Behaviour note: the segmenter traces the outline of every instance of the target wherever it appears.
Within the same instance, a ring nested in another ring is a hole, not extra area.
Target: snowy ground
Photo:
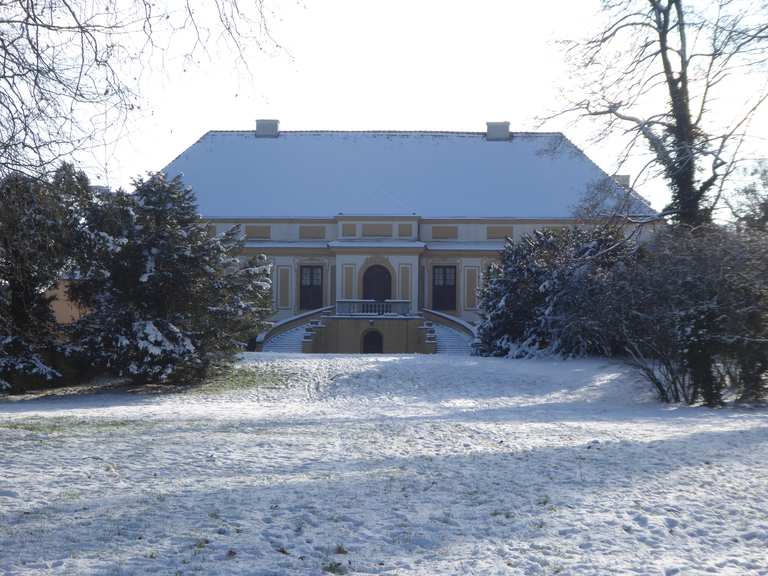
[[[192,392],[159,396],[109,394],[0,403],[0,574],[381,574],[768,574],[768,415],[765,411],[696,409],[658,405],[627,368],[600,361],[519,361],[457,357],[298,356],[248,355],[233,382]]]

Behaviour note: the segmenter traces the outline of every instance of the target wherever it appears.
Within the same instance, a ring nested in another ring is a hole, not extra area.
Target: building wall
[[[498,262],[498,258],[487,256],[466,256],[436,253],[421,257],[421,270],[424,280],[421,285],[422,293],[421,298],[423,308],[434,309],[435,304],[432,292],[434,266],[456,266],[456,308],[452,310],[442,310],[442,312],[457,316],[471,322],[479,321],[479,304],[476,292],[481,286],[488,267],[494,262]]]
[[[375,239],[416,240],[418,236],[418,217],[402,217],[382,218],[370,217],[366,218],[338,217],[337,222],[336,238],[342,240],[366,240]]]
[[[514,241],[538,229],[570,227],[578,224],[574,219],[526,220],[503,219],[471,220],[420,220],[415,217],[408,219],[394,217],[390,219],[350,219],[341,217],[337,220],[305,220],[287,221],[265,220],[244,220],[240,222],[219,220],[208,223],[212,231],[222,234],[237,224],[241,226],[243,236],[248,240],[260,242],[328,242],[336,240],[345,241],[418,241],[430,243],[451,242],[499,242],[510,232]],[[246,233],[250,228],[259,233],[255,238],[247,238]],[[655,226],[650,224],[644,228],[644,235],[651,234]],[[322,229],[321,235],[313,234],[318,229]],[[265,227],[268,231],[267,237],[263,234]],[[626,227],[630,229],[635,226],[630,224]]]
[[[420,308],[433,308],[432,285],[432,270],[435,265],[455,265],[457,274],[456,308],[446,312],[472,322],[479,320],[476,290],[481,287],[486,270],[492,262],[497,261],[506,235],[516,241],[538,229],[574,226],[577,222],[572,219],[526,220],[504,219],[422,219],[416,216],[358,217],[341,216],[326,220],[315,219],[251,220],[239,222],[245,231],[249,228],[264,237],[264,226],[269,228],[269,239],[261,238],[249,240],[246,244],[248,253],[267,253],[273,264],[273,303],[278,321],[300,313],[300,266],[305,265],[319,265],[323,267],[323,306],[330,306],[340,299],[361,299],[363,295],[362,279],[366,268],[374,264],[381,264],[388,268],[392,277],[392,299],[410,299],[412,313],[417,313]],[[222,233],[238,222],[233,219],[211,222],[217,233]],[[653,227],[643,229],[642,238],[652,234]]]
[[[67,286],[69,281],[59,281],[55,287],[47,292],[46,296],[54,298],[50,305],[53,312],[55,321],[59,324],[66,325],[80,319],[86,312],[67,297]]]
[[[479,242],[504,240],[509,235],[515,240],[538,229],[567,226],[573,225],[574,221],[565,219],[555,220],[500,220],[489,219],[485,220],[470,220],[466,221],[458,220],[423,220],[420,225],[421,233],[420,239],[426,242]]]
[[[363,277],[366,270],[373,265],[383,265],[390,271],[392,284],[392,299],[411,300],[411,312],[415,314],[418,310],[418,303],[415,297],[418,293],[418,277],[416,272],[418,268],[419,259],[418,254],[391,254],[370,252],[353,254],[337,254],[336,259],[336,299],[361,299],[363,295]],[[408,282],[404,286],[404,276]],[[407,293],[403,292],[407,287]]]
[[[383,353],[388,354],[417,353],[427,353],[431,352],[425,344],[425,335],[422,327],[424,322],[422,318],[406,319],[400,319],[338,318],[330,317],[323,320],[324,327],[315,333],[312,344],[312,352],[319,353],[361,353],[363,338],[367,331],[374,330],[380,332],[383,338]]]
[[[285,242],[305,240],[320,240],[331,241],[336,239],[338,228],[335,221],[331,220],[253,220],[236,221],[228,219],[224,220],[211,221],[209,224],[217,234],[223,234],[235,226],[240,225],[242,236],[247,239],[262,241],[278,241]],[[259,233],[250,239],[248,233],[251,229]],[[315,233],[317,229],[321,230],[320,234]],[[267,234],[263,233],[266,228]]]
[[[300,272],[301,266],[321,266],[323,271],[323,291],[322,306],[328,306],[334,303],[336,299],[335,289],[336,277],[336,259],[331,255],[308,254],[304,255],[290,255],[268,254],[269,259],[272,266],[271,276],[272,282],[272,304],[275,311],[274,319],[279,320],[291,317],[301,312],[300,305]]]

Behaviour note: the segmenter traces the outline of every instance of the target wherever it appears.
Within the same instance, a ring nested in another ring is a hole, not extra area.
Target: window
[[[301,268],[302,272],[302,286],[318,286],[322,284],[322,268],[314,266],[304,266]]]
[[[456,266],[433,266],[432,277],[432,290],[433,308],[437,310],[456,310]]]
[[[435,266],[433,271],[434,277],[434,286],[455,286],[456,272],[456,268],[452,266]]]
[[[300,266],[300,308],[303,310],[310,310],[322,307],[323,295],[323,285],[322,281],[323,271],[321,266]]]

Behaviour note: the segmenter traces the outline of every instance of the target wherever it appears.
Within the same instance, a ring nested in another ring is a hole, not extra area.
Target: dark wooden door
[[[433,266],[432,286],[433,308],[436,310],[456,310],[456,266]]]
[[[366,270],[363,277],[363,299],[367,299],[381,301],[391,299],[392,284],[391,279],[391,275],[388,269],[380,265],[373,265]]]
[[[362,352],[367,354],[372,353],[383,353],[383,337],[381,333],[375,330],[372,330],[365,333],[363,337]]]
[[[323,271],[322,266],[300,266],[300,308],[303,310],[312,310],[322,307],[323,297]]]

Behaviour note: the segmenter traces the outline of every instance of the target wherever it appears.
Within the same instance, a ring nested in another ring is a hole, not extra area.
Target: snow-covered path
[[[768,412],[730,409],[716,410],[661,406],[626,367],[601,361],[516,361],[455,356],[309,356],[265,354],[246,355],[232,385],[161,396],[114,394],[0,403],[0,575],[57,574],[421,574],[768,574]]]

